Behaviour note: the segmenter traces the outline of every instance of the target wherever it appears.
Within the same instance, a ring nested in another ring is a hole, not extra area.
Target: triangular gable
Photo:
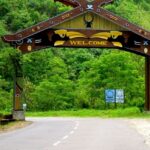
[[[52,28],[61,29],[87,29],[87,25],[86,21],[90,23],[88,24],[91,24],[91,28],[89,29],[102,30],[110,30],[114,31],[112,30],[121,31],[129,31],[125,28],[123,28],[123,27],[116,24],[100,16],[92,12],[87,12],[83,14],[82,14],[79,16],[75,18],[69,20],[54,27]]]
[[[93,0],[89,2],[88,0],[86,1],[74,0],[76,1],[69,0],[58,0],[61,1],[66,1],[67,3],[70,1],[71,3],[78,2],[80,5],[76,7],[72,10],[64,13],[60,15],[50,19],[44,22],[42,22],[36,25],[26,29],[13,35],[7,35],[3,37],[4,41],[8,42],[22,40],[30,36],[34,35],[43,31],[47,29],[54,28],[59,25],[78,16],[80,16],[86,12],[89,11],[93,13],[98,15],[101,19],[101,17],[105,19],[103,21],[107,20],[107,24],[109,19],[109,25],[111,21],[112,23],[111,22],[112,27],[112,31],[113,30],[117,27],[125,29],[134,33],[146,39],[150,40],[150,32],[129,22],[126,20],[100,7],[99,8],[99,4],[103,5],[103,4],[112,2],[112,0]],[[115,23],[115,27],[114,25]],[[117,25],[119,26],[116,26]]]

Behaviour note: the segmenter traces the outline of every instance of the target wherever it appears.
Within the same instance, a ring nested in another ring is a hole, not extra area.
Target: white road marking
[[[57,141],[57,142],[52,145],[54,146],[58,146],[61,142],[62,141]]]
[[[79,121],[76,121],[76,126],[79,126]]]
[[[64,136],[61,140],[56,142],[56,143],[53,144],[53,146],[58,146],[62,141],[67,139],[68,137],[69,139],[69,135],[65,135],[67,136]],[[70,134],[72,134],[76,131],[73,131],[76,130],[77,130],[79,125],[79,121],[75,121],[75,125],[76,124],[74,128],[72,129],[75,129],[71,131],[70,130]]]
[[[75,131],[71,131],[70,134],[73,134],[74,132]]]
[[[64,140],[68,138],[70,136],[67,135],[62,138]]]
[[[74,127],[74,130],[77,130],[78,127],[76,127],[78,126]]]

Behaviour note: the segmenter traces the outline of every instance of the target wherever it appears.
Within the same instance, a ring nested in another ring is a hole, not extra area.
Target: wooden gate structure
[[[12,35],[6,35],[2,37],[3,41],[8,43],[12,46],[20,50],[23,54],[43,49],[49,47],[59,47],[80,48],[78,47],[87,48],[115,48],[132,52],[145,57],[145,63],[146,93],[145,108],[148,112],[150,109],[150,32],[134,24],[129,22],[125,19],[122,18],[103,8],[102,6],[113,2],[113,0],[53,0],[60,2],[64,4],[72,7],[72,9],[55,17],[51,18],[47,20],[24,30],[16,33]],[[22,110],[22,106],[21,102],[22,92],[23,88],[21,84],[22,77],[22,73],[21,67],[18,60],[14,60],[14,62],[16,69],[14,93],[14,111],[16,112]]]

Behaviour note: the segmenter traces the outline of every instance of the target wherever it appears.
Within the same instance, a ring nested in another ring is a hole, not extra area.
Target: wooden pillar
[[[23,86],[22,82],[23,84],[23,77],[20,76],[16,76],[15,74],[14,79],[14,92],[13,105],[13,109],[14,111],[18,111],[22,110],[22,98]]]
[[[16,57],[15,55],[12,59],[14,67],[14,90],[13,94],[14,92],[13,99],[13,118],[17,120],[25,120],[25,118],[22,104],[23,104],[22,98],[23,96],[22,97],[23,93],[23,73],[22,68],[21,57],[23,56],[18,55]]]
[[[146,111],[150,111],[150,57],[146,57],[145,60],[145,89],[146,93],[145,98],[145,109]]]

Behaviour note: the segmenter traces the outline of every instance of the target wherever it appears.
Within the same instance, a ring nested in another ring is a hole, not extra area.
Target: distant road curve
[[[27,120],[35,122],[33,124],[25,128],[14,131],[8,133],[0,134],[0,150],[150,150],[150,149],[145,143],[144,139],[135,129],[131,127],[128,121],[121,119],[110,119],[88,118],[84,119],[80,118],[27,118]]]

